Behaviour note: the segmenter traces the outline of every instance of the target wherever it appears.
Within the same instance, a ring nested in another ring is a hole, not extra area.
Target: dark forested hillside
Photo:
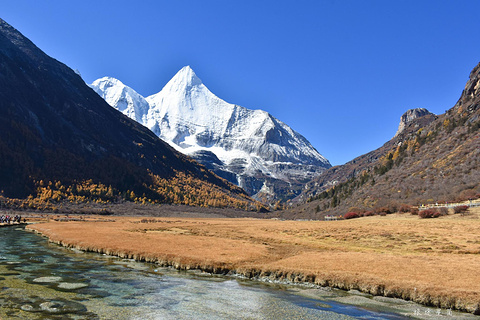
[[[49,57],[15,29],[0,19],[0,190],[5,197],[32,198],[53,201],[68,199],[75,201],[90,199],[105,201],[120,199],[201,205],[251,207],[253,203],[241,189],[216,176],[189,158],[178,153],[144,127],[124,116],[109,105],[83,82],[80,76],[63,64]]]
[[[397,135],[380,148],[357,158],[341,166],[333,167],[307,185],[304,192],[298,199],[302,205],[293,207],[287,214],[296,217],[319,218],[326,214],[342,214],[352,209],[378,210],[395,209],[401,204],[411,205],[462,200],[480,197],[480,64],[474,68],[458,102],[444,114],[436,116],[427,112],[407,123]]]

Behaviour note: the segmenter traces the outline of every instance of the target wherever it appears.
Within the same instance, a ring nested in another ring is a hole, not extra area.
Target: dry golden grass
[[[91,218],[86,221],[54,222],[32,225],[31,228],[49,237],[52,241],[81,249],[112,254],[170,265],[179,268],[199,268],[214,272],[234,271],[250,277],[266,277],[296,281],[306,281],[346,289],[356,289],[374,294],[403,298],[427,304],[473,312],[478,311],[480,302],[480,236],[480,207],[467,216],[452,215],[436,219],[420,219],[416,216],[400,215],[379,216],[342,221],[288,221],[252,219],[144,218],[114,217],[111,221]]]

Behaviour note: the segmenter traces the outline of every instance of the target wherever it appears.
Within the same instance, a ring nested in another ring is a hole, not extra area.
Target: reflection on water
[[[0,228],[0,319],[224,319],[404,319],[397,315],[375,312],[346,305],[306,297],[298,293],[290,287],[266,285],[222,277],[207,276],[199,272],[186,273],[142,263],[106,256],[78,252],[50,244],[42,237],[15,227]]]

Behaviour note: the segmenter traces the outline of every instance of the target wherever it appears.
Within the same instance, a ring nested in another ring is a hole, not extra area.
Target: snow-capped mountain
[[[145,98],[129,87],[124,85],[121,81],[113,78],[109,78],[105,77],[94,82],[91,86],[98,94],[112,106],[132,119],[144,125],[145,123],[146,116],[150,107]]]
[[[190,67],[186,66],[179,71],[165,86],[159,93],[144,98],[136,92],[116,79],[105,77],[97,80],[90,86],[112,106],[131,118],[143,124],[176,149],[195,158],[221,176],[239,185],[252,195],[285,198],[280,194],[289,192],[292,196],[299,191],[301,183],[318,175],[331,165],[303,136],[293,130],[289,126],[262,110],[252,110],[236,105],[228,103],[214,95],[202,82]]]

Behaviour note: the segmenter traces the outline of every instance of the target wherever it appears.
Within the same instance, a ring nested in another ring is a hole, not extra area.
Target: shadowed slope
[[[158,201],[184,203],[183,197],[188,196],[188,190],[181,187],[188,184],[197,191],[203,186],[213,189],[224,197],[240,198],[249,203],[243,191],[213,174],[189,158],[175,151],[146,128],[112,108],[90,88],[84,82],[77,74],[63,64],[49,57],[5,21],[0,20],[0,189],[8,197],[24,197],[37,192],[38,181],[60,182],[64,186],[71,186],[86,180],[91,184],[110,186],[117,195],[135,194]],[[174,182],[182,188],[176,192],[178,200],[174,200],[173,195],[159,190],[160,186],[167,188],[172,178],[192,180]],[[64,196],[70,194],[64,190]]]

